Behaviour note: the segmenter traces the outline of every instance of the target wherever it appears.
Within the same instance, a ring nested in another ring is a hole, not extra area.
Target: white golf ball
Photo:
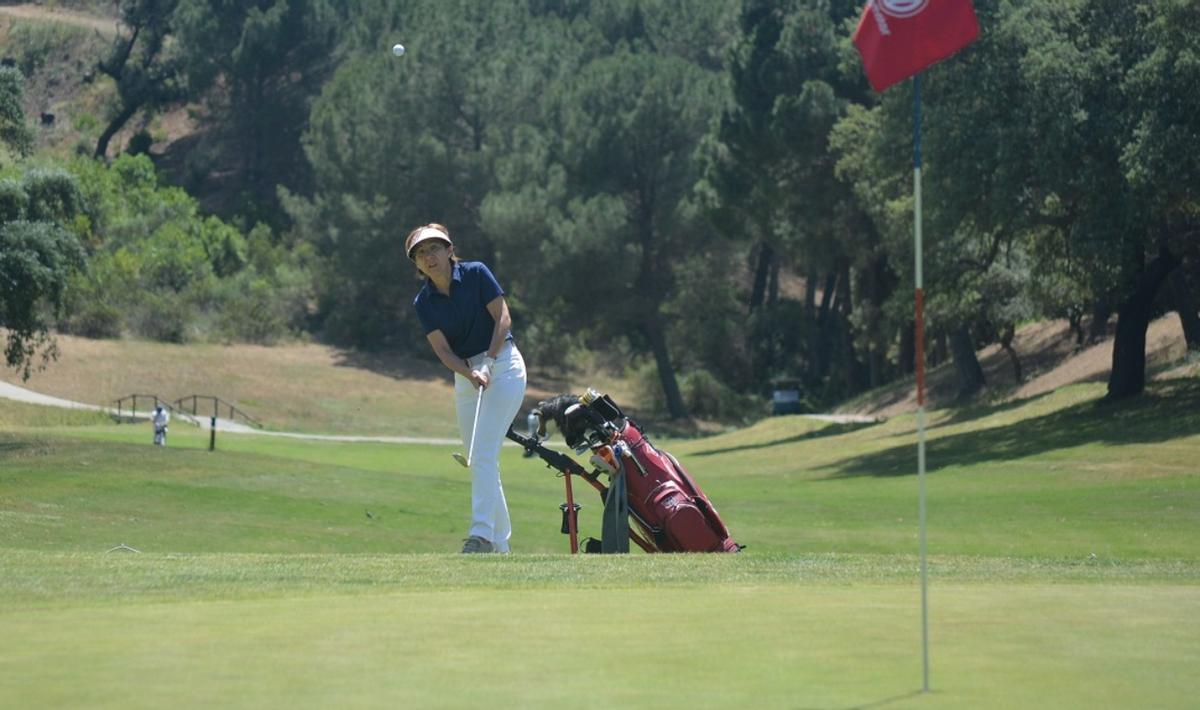
[[[405,47],[401,44],[397,43],[392,47],[392,51],[394,55],[398,56],[402,56],[405,52]]]

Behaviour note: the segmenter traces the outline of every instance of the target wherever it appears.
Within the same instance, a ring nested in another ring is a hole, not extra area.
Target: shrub
[[[133,308],[129,318],[131,329],[137,334],[150,339],[166,342],[179,343],[188,342],[192,330],[190,326],[193,318],[191,306],[187,302],[184,294],[167,291],[160,292],[146,291],[141,294],[140,300]]]
[[[26,207],[29,198],[22,187],[17,181],[9,179],[0,180],[0,224],[24,219],[26,215]]]
[[[149,154],[152,145],[154,141],[152,137],[148,131],[144,129],[135,133],[130,139],[126,147],[125,152],[132,155],[136,155]]]
[[[113,305],[99,301],[92,301],[84,302],[75,308],[69,317],[59,323],[59,329],[64,332],[84,337],[96,339],[114,339],[120,337],[124,320],[120,309]]]
[[[9,146],[20,156],[28,155],[32,151],[33,143],[33,131],[26,123],[22,105],[24,93],[24,76],[17,69],[9,67],[0,67],[0,143]]]
[[[27,213],[30,220],[51,221],[63,224],[70,224],[75,216],[85,211],[85,199],[75,176],[61,169],[35,169],[26,173],[22,182],[22,186],[27,196]]]
[[[693,369],[681,375],[679,384],[682,398],[691,416],[725,422],[747,422],[760,418],[767,413],[768,405],[761,397],[738,393],[706,369]]]
[[[82,112],[74,116],[73,123],[76,130],[85,134],[96,130],[99,126],[99,121],[94,114],[87,112]]]
[[[768,415],[771,405],[765,398],[752,394],[739,393],[707,370],[697,368],[676,372],[677,381],[684,404],[691,417],[728,423],[747,423]],[[635,385],[640,395],[639,405],[655,416],[665,416],[667,412],[666,401],[657,367],[652,359],[647,358],[630,368],[626,374]]]
[[[288,334],[288,323],[276,288],[269,280],[249,272],[245,272],[237,278],[230,279],[222,284],[218,301],[219,307],[218,332],[226,340],[270,345],[277,342]]]

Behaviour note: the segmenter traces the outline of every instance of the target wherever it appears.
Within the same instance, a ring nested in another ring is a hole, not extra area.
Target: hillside
[[[133,393],[154,394],[171,401],[194,394],[217,396],[238,406],[273,430],[340,434],[453,437],[451,379],[440,365],[395,354],[358,352],[312,343],[275,346],[199,344],[179,345],[133,340],[94,340],[58,335],[60,357],[23,383],[15,371],[0,371],[0,379],[51,396],[110,407],[116,399]],[[1064,322],[1026,325],[1014,342],[1027,376],[1016,384],[1008,358],[994,346],[978,352],[990,384],[981,399],[996,402],[1034,397],[1071,383],[1105,380],[1111,357],[1111,338],[1076,352]],[[717,423],[701,423],[682,429],[641,416],[642,396],[621,375],[591,367],[568,373],[551,373],[531,362],[531,377],[524,411],[546,396],[596,387],[609,393],[653,429],[678,434],[711,433],[725,428]],[[1152,323],[1148,336],[1148,360],[1153,377],[1197,376],[1200,364],[1184,362],[1185,350],[1178,318],[1172,313]],[[887,418],[916,409],[912,382],[890,385],[846,403],[839,411]],[[951,365],[944,365],[929,372],[929,409],[953,405],[954,385]]]
[[[98,404],[135,392],[156,394],[172,400],[192,394],[210,394],[234,402],[275,429],[346,433],[447,435],[449,379],[440,368],[394,355],[357,353],[313,344],[277,347],[203,345],[175,346],[137,341],[92,341],[62,337],[62,359],[34,377],[26,386],[46,394]],[[47,113],[56,117],[38,128],[38,147],[53,153],[89,150],[100,130],[113,89],[111,81],[93,69],[116,31],[116,3],[98,0],[0,5],[0,41],[8,58],[34,68],[26,92],[26,110],[32,122]],[[1015,342],[1026,376],[1016,382],[1007,356],[994,346],[979,353],[989,385],[981,399],[999,401],[1036,396],[1067,383],[1105,379],[1111,360],[1110,340],[1077,351],[1062,321],[1023,328]],[[200,137],[187,106],[180,106],[148,123],[135,117],[110,146],[117,152],[134,131],[146,128],[155,140],[150,150],[160,168],[180,182],[188,182],[185,155]],[[529,404],[546,395],[593,386],[605,389],[637,414],[642,397],[619,373],[600,372],[586,366],[566,375],[541,371],[533,364]],[[1147,346],[1153,376],[1196,373],[1195,363],[1177,368],[1185,354],[1177,318],[1169,314],[1152,325]],[[888,417],[916,408],[912,381],[893,384],[844,404],[841,412]],[[944,366],[929,373],[929,407],[950,406],[955,396],[952,370]],[[719,425],[701,422],[675,433],[702,433],[721,429]],[[207,208],[221,201],[220,195],[195,191]],[[13,372],[4,372],[0,377],[19,384]]]
[[[989,385],[979,399],[998,402],[1031,398],[1073,383],[1106,381],[1111,365],[1114,321],[1109,325],[1107,337],[1102,341],[1080,348],[1076,346],[1065,319],[1028,325],[1018,330],[1014,343],[1023,371],[1022,381],[1016,381],[1010,358],[995,344],[976,352]],[[1189,360],[1179,320],[1176,314],[1170,313],[1152,322],[1147,333],[1146,344],[1148,380],[1200,375],[1200,362]],[[837,409],[841,412],[889,417],[916,409],[916,393],[912,378],[906,381],[894,383],[856,398]],[[927,379],[927,408],[934,409],[955,405],[956,385],[952,367],[947,365],[930,370]]]
[[[97,64],[105,57],[120,27],[116,2],[81,0],[77,2],[0,4],[0,43],[5,61],[15,64],[26,76],[24,108],[28,121],[36,127],[35,140],[38,151],[62,157],[74,153],[92,155],[110,114],[116,91],[113,80],[97,70]],[[151,117],[140,111],[111,139],[109,155],[121,153],[135,133],[146,129],[153,141],[149,153],[158,166],[174,183],[197,182],[197,175],[189,174],[185,156],[200,135],[195,104],[177,104]]]
[[[272,430],[339,434],[454,437],[451,376],[441,365],[398,354],[357,352],[324,345],[306,343],[276,346],[200,344],[179,345],[136,340],[97,340],[58,335],[59,358],[24,382],[14,370],[0,370],[1,380],[47,395],[84,403],[111,407],[116,399],[135,393],[155,395],[172,402],[193,394],[216,397],[236,405]],[[561,392],[580,392],[588,386],[601,387],[622,402],[636,402],[636,397],[620,379],[585,373],[565,377],[535,370],[527,394],[525,411],[539,400]]]
[[[38,150],[60,155],[76,152],[90,154],[101,130],[114,89],[112,81],[95,70],[118,30],[114,3],[99,3],[85,10],[30,3],[0,6],[0,43],[5,61],[18,67],[25,76],[24,108],[28,121],[36,127],[35,140]],[[137,128],[130,124],[116,145],[122,145]]]

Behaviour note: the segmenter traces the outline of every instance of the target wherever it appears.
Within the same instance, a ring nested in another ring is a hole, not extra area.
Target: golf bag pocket
[[[645,507],[653,519],[661,523],[661,535],[666,537],[668,544],[660,546],[666,550],[689,551],[721,551],[721,541],[710,526],[705,515],[692,499],[678,485],[675,481],[668,480],[660,483],[651,493]]]

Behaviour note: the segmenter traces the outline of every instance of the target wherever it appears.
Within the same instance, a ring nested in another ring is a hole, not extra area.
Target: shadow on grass
[[[0,440],[0,457],[18,452],[30,448],[30,447],[26,442],[13,439],[8,441]]]
[[[1093,443],[1116,445],[1156,443],[1200,433],[1200,380],[1181,380],[1149,383],[1143,396],[1130,400],[1111,402],[1103,400],[1083,403],[1007,426],[971,431],[929,440],[926,445],[929,472],[949,467],[974,464],[985,461],[1014,460],[1055,450]],[[916,474],[916,447],[905,444],[869,454],[846,459],[827,468],[834,479],[865,476],[888,477]],[[997,410],[992,408],[961,421],[968,420]]]
[[[955,410],[945,419],[938,422],[935,427],[930,428],[953,426],[963,424],[1020,408],[1050,396],[1053,392],[1046,392],[1025,398],[1009,400],[997,403],[982,402],[965,404]]]
[[[864,428],[877,425],[876,422],[863,422],[859,423],[834,423],[816,430],[784,438],[758,443],[703,450],[687,454],[690,457],[700,457],[767,448],[846,434]]]

